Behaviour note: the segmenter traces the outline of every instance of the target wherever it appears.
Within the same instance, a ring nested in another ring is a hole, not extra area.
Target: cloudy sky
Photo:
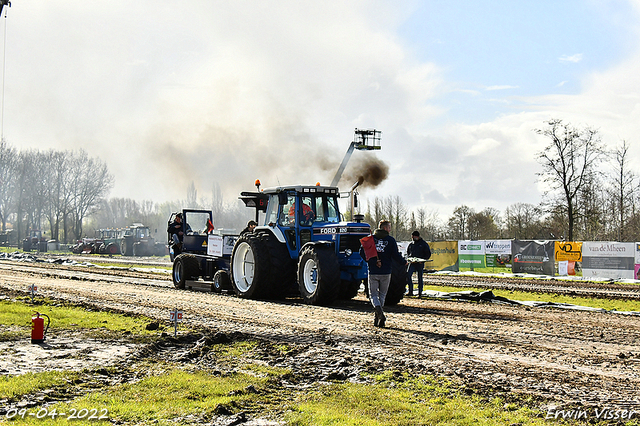
[[[276,1],[152,0],[68,1],[13,0],[1,28],[6,31],[3,137],[19,149],[82,149],[106,162],[116,181],[110,196],[160,201],[184,199],[189,182],[194,182],[200,196],[209,197],[215,184],[229,201],[242,190],[251,190],[257,177],[266,186],[296,183],[329,183],[358,127],[382,130],[382,149],[374,155],[389,165],[389,176],[378,188],[362,190],[363,197],[399,195],[409,207],[436,210],[444,220],[456,206],[464,204],[479,210],[489,206],[501,210],[516,202],[537,203],[542,199],[535,156],[547,143],[533,132],[555,117],[575,125],[599,128],[604,142],[612,147],[627,139],[634,157],[640,157],[640,0],[490,1]],[[351,168],[367,157],[362,151],[354,153]],[[632,164],[640,173],[640,161]],[[352,184],[343,179],[341,188]]]

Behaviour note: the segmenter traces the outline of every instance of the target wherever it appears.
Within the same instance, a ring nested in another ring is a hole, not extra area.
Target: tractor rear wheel
[[[270,285],[270,269],[269,254],[266,246],[256,234],[248,233],[240,237],[236,242],[233,249],[231,261],[231,274],[232,278],[231,283],[235,292],[239,297],[246,298],[267,298],[272,296]]]
[[[144,243],[140,242],[135,242],[133,245],[133,251],[132,249],[133,256],[137,257],[142,256],[146,256],[146,246]]]
[[[392,262],[392,270],[391,279],[385,302],[385,306],[393,306],[398,304],[403,299],[407,282],[407,267],[404,263],[394,260]]]
[[[231,280],[227,271],[223,270],[219,270],[215,272],[213,278],[212,291],[218,293],[222,292],[224,290],[228,290],[232,289]]]
[[[351,281],[345,280],[341,280],[340,289],[340,293],[339,298],[345,300],[349,300],[357,296],[363,280],[355,280]]]
[[[335,252],[331,247],[322,245],[310,245],[303,248],[300,254],[298,265],[298,281],[300,293],[305,303],[316,305],[324,305],[329,304],[335,300],[338,296],[338,288],[340,281],[340,267]]]
[[[132,237],[125,237],[121,240],[120,245],[120,250],[122,255],[125,256],[132,256],[133,254],[133,244],[134,242]]]
[[[175,288],[180,289],[184,289],[187,280],[191,280],[200,276],[200,268],[199,263],[195,256],[190,254],[181,254],[175,258],[173,265],[172,277]]]

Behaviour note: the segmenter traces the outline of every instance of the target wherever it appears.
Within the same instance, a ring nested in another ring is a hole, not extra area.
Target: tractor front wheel
[[[222,292],[224,290],[228,290],[232,289],[231,281],[228,272],[224,270],[219,270],[215,272],[213,278],[212,291],[218,293]]]
[[[298,281],[300,293],[305,303],[316,305],[324,305],[329,304],[335,300],[338,296],[339,285],[340,281],[340,267],[334,251],[331,247],[319,245],[311,245],[303,248],[300,254],[298,265]]]

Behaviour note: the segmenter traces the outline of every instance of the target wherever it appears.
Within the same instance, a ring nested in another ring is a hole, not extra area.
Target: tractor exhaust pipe
[[[361,185],[364,181],[364,177],[360,176],[356,182],[352,186],[349,191],[350,203],[350,208],[351,220],[360,223],[364,218],[364,216],[359,214],[354,216],[355,209],[358,208],[358,201],[356,188]]]

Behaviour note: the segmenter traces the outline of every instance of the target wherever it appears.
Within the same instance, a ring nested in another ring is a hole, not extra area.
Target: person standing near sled
[[[377,256],[369,258],[368,262],[368,287],[370,300],[375,310],[374,326],[379,327],[385,327],[386,319],[383,308],[391,279],[392,267],[392,263],[394,259],[406,265],[406,261],[399,252],[396,240],[390,236],[391,226],[390,222],[386,220],[382,220],[373,235]],[[361,248],[361,255],[366,259],[364,252],[364,248]]]
[[[431,251],[427,242],[419,236],[421,235],[417,230],[412,233],[412,241],[407,248],[407,259],[414,258],[422,259],[418,262],[411,262],[409,266],[407,279],[408,283],[408,295],[413,297],[413,284],[412,277],[414,272],[417,272],[418,284],[418,297],[422,297],[423,287],[423,283],[424,261],[428,260],[431,256]]]

